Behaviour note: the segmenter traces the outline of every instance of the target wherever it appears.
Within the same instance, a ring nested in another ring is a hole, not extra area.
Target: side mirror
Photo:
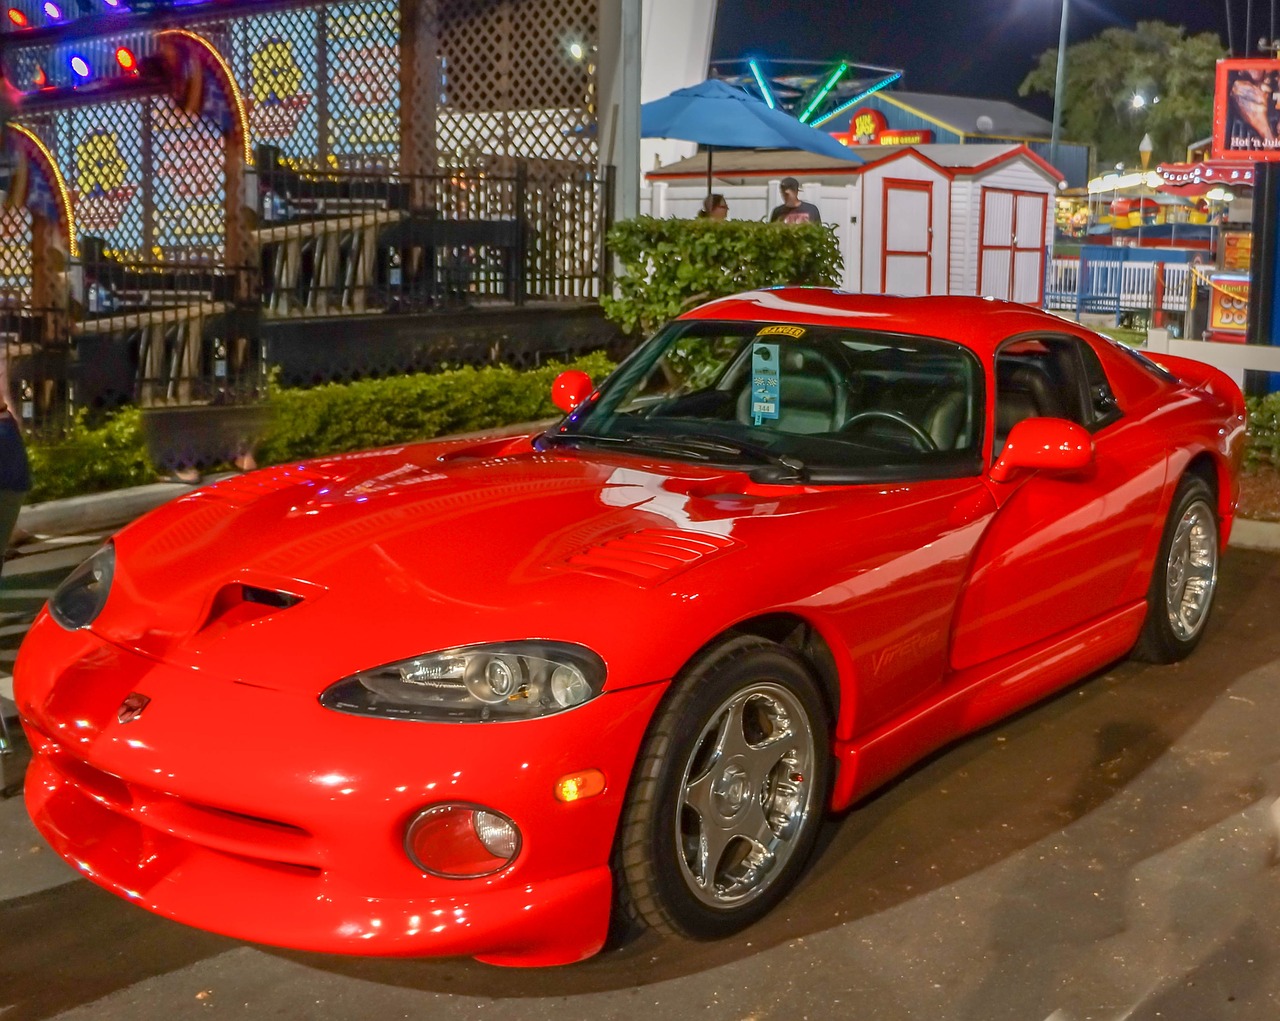
[[[1007,481],[1020,469],[1059,471],[1077,470],[1087,466],[1093,461],[1093,446],[1090,434],[1079,425],[1063,419],[1036,417],[1017,422],[1011,430],[999,458],[990,471],[990,478],[997,482]]]
[[[591,379],[586,373],[579,370],[566,370],[558,375],[553,382],[551,390],[552,402],[565,413],[571,413],[593,393],[593,385]]]

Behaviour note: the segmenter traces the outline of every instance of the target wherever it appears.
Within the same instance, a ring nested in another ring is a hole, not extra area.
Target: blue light
[[[71,69],[78,77],[86,79],[90,77],[91,73],[90,67],[86,60],[80,55],[73,55],[69,61]]]
[[[63,13],[59,5],[50,0],[46,0],[42,8],[46,15],[50,20],[57,21],[62,19]]]
[[[902,77],[902,72],[895,72],[875,84],[869,88],[851,98],[828,113],[813,122],[814,127],[820,126],[847,110],[871,95],[885,88]]]
[[[752,58],[748,63],[758,86],[766,103],[770,109],[776,109],[776,101],[756,59]]]

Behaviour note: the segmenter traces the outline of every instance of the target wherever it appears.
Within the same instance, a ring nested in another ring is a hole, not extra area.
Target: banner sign
[[[1280,161],[1280,59],[1229,59],[1217,61],[1211,157],[1216,160],[1237,159]]]

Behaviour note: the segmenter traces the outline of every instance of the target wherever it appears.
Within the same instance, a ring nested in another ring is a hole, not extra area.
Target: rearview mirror
[[[551,392],[552,402],[565,413],[571,413],[589,397],[593,391],[593,385],[589,375],[579,370],[566,370],[558,375],[553,382]]]
[[[1091,435],[1079,425],[1062,418],[1027,418],[1014,425],[996,463],[990,471],[990,478],[997,482],[1007,481],[1020,469],[1060,471],[1078,470],[1089,465],[1094,457]]]

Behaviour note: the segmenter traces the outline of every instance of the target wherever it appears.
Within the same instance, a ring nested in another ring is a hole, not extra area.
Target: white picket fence
[[[1182,314],[1189,308],[1190,268],[1182,252],[1170,254],[1170,261],[1133,261],[1122,257],[1056,257],[1051,261],[1045,292],[1047,309],[1084,314],[1112,314],[1118,318],[1125,312],[1136,312]]]

